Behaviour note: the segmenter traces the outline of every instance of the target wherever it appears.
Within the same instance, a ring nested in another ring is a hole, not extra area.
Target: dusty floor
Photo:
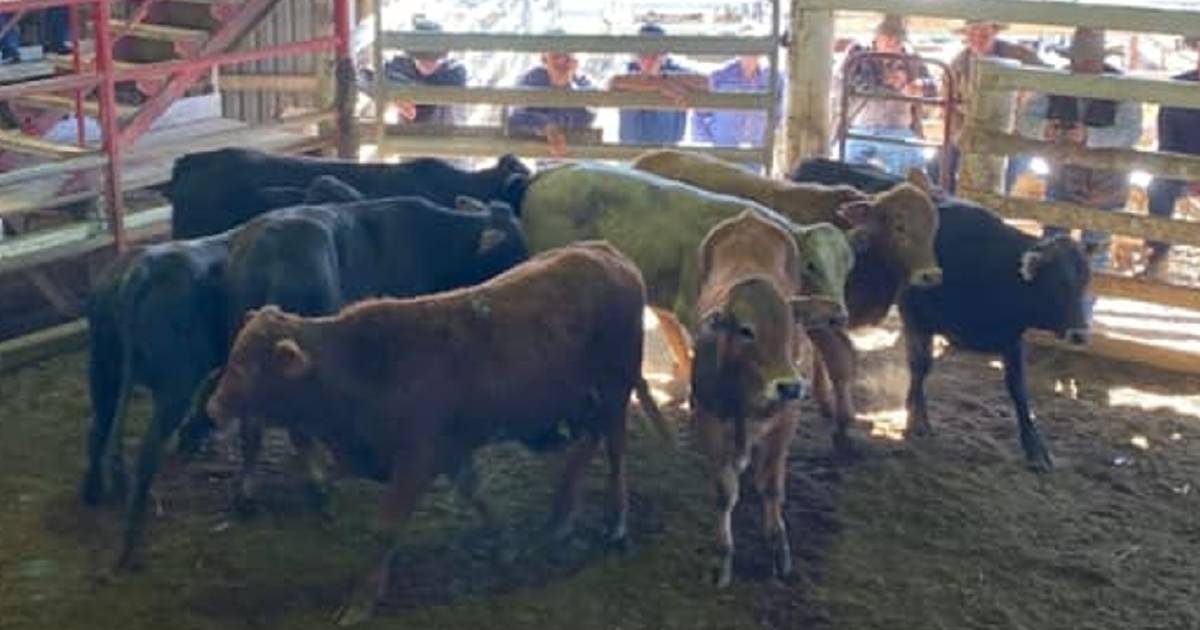
[[[999,371],[985,357],[947,352],[929,385],[936,436],[918,444],[893,440],[906,377],[898,347],[866,350],[858,398],[862,407],[865,456],[850,466],[831,465],[823,423],[809,412],[791,462],[788,513],[798,576],[784,585],[767,580],[754,498],[744,500],[736,525],[740,546],[734,587],[718,593],[703,583],[711,533],[710,498],[686,432],[679,450],[665,451],[634,415],[632,551],[620,555],[601,541],[604,468],[598,459],[590,472],[578,533],[567,545],[552,545],[539,535],[560,456],[533,457],[512,446],[487,450],[485,487],[499,505],[505,541],[485,536],[469,508],[442,484],[403,530],[402,581],[375,628],[829,628],[863,629],[1064,628],[1200,628],[1200,393],[1194,380],[1044,350],[1032,354],[1034,402],[1060,468],[1042,477],[1024,469]],[[76,490],[89,411],[81,355],[70,355],[0,378],[0,629],[323,628],[356,576],[372,564],[381,548],[368,529],[378,487],[362,481],[337,484],[330,520],[303,509],[288,478],[268,470],[264,512],[249,521],[233,520],[228,512],[226,463],[170,464],[157,487],[163,513],[151,519],[148,566],[137,574],[108,574],[120,520],[113,510],[90,514],[78,507]],[[861,337],[865,347],[886,345],[895,333],[881,331]]]

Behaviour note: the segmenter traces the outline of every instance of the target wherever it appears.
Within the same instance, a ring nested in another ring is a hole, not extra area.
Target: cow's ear
[[[492,228],[485,228],[480,235],[477,251],[477,255],[483,255],[488,253],[507,240],[507,234],[501,230]]]
[[[478,199],[463,195],[458,195],[455,200],[456,209],[463,212],[478,213],[487,213],[488,210],[486,205]]]
[[[311,363],[310,357],[299,345],[294,338],[285,338],[276,342],[274,349],[275,358],[281,372],[285,377],[294,379],[302,376],[309,370]]]
[[[932,195],[933,185],[924,170],[917,168],[910,168],[907,175],[906,181],[924,192],[928,195]]]
[[[1035,248],[1024,252],[1020,260],[1019,273],[1021,278],[1026,282],[1033,282],[1036,277],[1038,269],[1042,261],[1043,253],[1039,250]]]
[[[867,222],[872,205],[871,199],[855,199],[841,205],[834,213],[851,225],[856,226],[861,226]]]

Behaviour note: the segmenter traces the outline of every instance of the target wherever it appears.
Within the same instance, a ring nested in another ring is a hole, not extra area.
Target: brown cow
[[[698,304],[698,324],[692,383],[692,398],[698,441],[707,458],[717,496],[719,553],[713,581],[723,587],[731,580],[733,549],[731,518],[739,493],[739,475],[754,458],[753,481],[764,502],[764,530],[772,549],[775,573],[783,577],[791,571],[791,557],[781,508],[785,497],[786,459],[798,419],[797,401],[805,395],[806,385],[796,370],[796,350],[806,343],[797,328],[811,310],[813,298],[788,298],[797,292],[793,271],[797,258],[796,244],[783,229],[749,211],[714,226],[700,247],[702,287]]]
[[[852,328],[879,321],[894,302],[899,291],[883,300],[863,300],[862,295],[878,291],[867,279],[882,276],[895,280],[901,289],[907,286],[930,287],[941,283],[942,274],[933,247],[938,224],[937,210],[929,194],[930,184],[920,171],[912,170],[909,180],[868,198],[849,186],[799,183],[760,176],[728,162],[702,154],[667,149],[645,152],[632,163],[635,168],[684,182],[712,191],[756,200],[801,225],[830,221],[847,230],[857,253],[847,284],[845,299]],[[823,326],[808,330],[817,351],[813,361],[813,391],[823,415],[834,418],[833,446],[838,457],[847,458],[855,451],[847,433],[856,416],[851,391],[855,375],[856,357],[851,340],[843,330]]]
[[[487,518],[471,463],[473,450],[489,441],[542,435],[565,419],[576,441],[569,453],[553,511],[552,530],[558,538],[569,534],[581,474],[603,440],[608,454],[612,541],[620,543],[626,539],[627,492],[625,463],[626,407],[635,386],[647,415],[666,436],[668,431],[641,377],[644,284],[635,265],[605,242],[588,242],[549,251],[479,286],[419,298],[369,300],[346,308],[337,316],[305,319],[269,307],[255,313],[236,339],[225,373],[208,404],[209,414],[220,423],[236,417],[256,425],[263,420],[286,423],[324,444],[339,463],[360,475],[391,480],[379,521],[389,529],[410,512],[422,491],[440,474],[458,475],[459,488]],[[367,618],[387,591],[394,548],[339,614],[341,623],[352,623]]]

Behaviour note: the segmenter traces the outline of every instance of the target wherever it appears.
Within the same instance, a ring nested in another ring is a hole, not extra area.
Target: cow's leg
[[[81,496],[85,505],[94,506],[100,502],[104,494],[105,451],[117,411],[121,385],[121,372],[112,364],[111,357],[93,347],[89,357],[89,381],[90,395],[93,407],[93,418],[88,437],[88,466],[81,484]],[[118,351],[109,351],[112,356]]]
[[[817,352],[832,385],[834,421],[832,439],[835,455],[841,458],[851,458],[855,452],[855,448],[849,436],[849,429],[855,418],[855,412],[851,390],[855,375],[855,353],[853,345],[847,333],[841,330],[824,330],[813,332],[810,337],[817,348]]]
[[[691,367],[690,346],[687,335],[678,319],[670,312],[657,308],[652,308],[659,322],[661,331],[665,342],[672,356],[675,372],[674,376],[678,382],[690,385],[691,381]]]
[[[289,438],[297,452],[297,463],[302,469],[306,497],[312,509],[327,515],[329,492],[329,474],[325,464],[323,450],[312,438],[302,431],[293,428],[289,430]]]
[[[828,373],[819,352],[813,354],[811,361],[812,369],[812,392],[820,413],[824,417],[832,419],[834,415],[834,405]]]
[[[393,536],[397,524],[413,510],[421,494],[433,479],[435,470],[433,448],[414,448],[403,456],[396,457],[388,489],[376,525],[377,530]],[[349,626],[365,621],[372,616],[377,605],[385,599],[389,591],[395,562],[399,551],[398,544],[392,543],[382,560],[353,593],[348,601],[334,614],[338,625]]]
[[[711,581],[719,587],[726,587],[731,581],[734,549],[732,530],[732,512],[738,500],[739,489],[738,470],[734,462],[737,454],[731,452],[730,444],[725,435],[725,427],[719,419],[703,413],[696,413],[695,422],[699,446],[706,456],[710,475],[714,483],[717,526],[716,530],[718,546]]]
[[[907,436],[917,437],[930,435],[932,430],[928,417],[924,387],[925,381],[932,368],[933,363],[932,344],[932,334],[917,332],[910,329],[904,332],[910,380],[906,401],[908,420],[906,431]]]
[[[574,513],[578,499],[579,483],[586,467],[598,450],[599,440],[593,433],[585,433],[571,448],[568,453],[564,472],[556,498],[549,528],[552,538],[560,541],[569,536],[572,530]]]
[[[778,418],[775,425],[766,437],[762,451],[756,462],[755,477],[756,488],[763,502],[763,519],[764,533],[773,557],[773,568],[776,577],[785,577],[792,572],[792,561],[786,523],[783,517],[783,506],[786,498],[787,458],[797,421],[795,415],[789,415]]]
[[[245,417],[239,419],[239,433],[241,449],[242,464],[237,475],[234,499],[234,509],[240,516],[247,516],[253,513],[255,509],[256,482],[254,478],[254,473],[261,450],[263,435],[263,428],[260,419]]]
[[[493,508],[480,492],[481,480],[477,467],[471,454],[467,454],[457,472],[455,479],[456,488],[461,496],[469,502],[476,511],[484,525],[489,530],[496,529],[496,522]]]
[[[222,368],[216,368],[210,372],[197,387],[193,396],[184,422],[180,429],[177,449],[178,453],[188,458],[193,457],[200,452],[215,429],[215,424],[212,419],[208,417],[205,407],[209,398],[214,392],[222,374]]]
[[[164,394],[154,400],[154,413],[140,449],[133,491],[130,495],[126,515],[126,527],[123,542],[123,547],[117,564],[118,568],[127,568],[131,566],[136,549],[140,541],[144,529],[146,506],[152,484],[160,463],[162,449],[167,440],[176,427],[187,407],[188,397],[179,390],[172,395]]]
[[[618,403],[610,412],[612,420],[607,423],[608,428],[605,443],[609,466],[610,513],[611,519],[609,537],[611,542],[624,549],[628,543],[627,517],[628,513],[628,489],[626,459],[627,421],[625,404],[618,399]],[[628,401],[628,391],[623,398]]]
[[[1053,469],[1053,461],[1035,424],[1035,420],[1029,408],[1027,384],[1025,373],[1023,344],[1019,339],[1003,353],[1003,360],[1006,386],[1013,402],[1017,416],[1020,442],[1029,465],[1037,471],[1047,472]]]

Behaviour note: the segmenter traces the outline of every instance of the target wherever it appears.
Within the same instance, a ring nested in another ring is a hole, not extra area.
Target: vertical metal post
[[[82,64],[80,46],[80,30],[81,26],[79,5],[73,4],[68,7],[69,15],[69,30],[71,39],[72,55],[72,71],[77,75],[82,73]],[[86,129],[83,113],[84,89],[76,89],[74,93],[77,139],[77,144],[82,147],[86,144]]]
[[[111,9],[110,0],[97,0],[95,15],[95,48],[96,66],[95,71],[99,78],[98,90],[100,122],[104,152],[107,158],[105,169],[106,183],[105,192],[109,222],[117,252],[123,252],[126,246],[126,237],[124,229],[124,213],[121,180],[121,147],[117,119],[110,25]]]
[[[335,52],[335,79],[336,83],[334,103],[337,119],[337,148],[338,156],[345,159],[352,159],[357,157],[358,150],[357,133],[354,116],[354,107],[357,90],[351,38],[350,0],[333,0],[335,33],[337,40]]]
[[[774,163],[775,140],[777,129],[777,122],[780,118],[781,95],[779,81],[780,75],[779,54],[781,41],[780,32],[780,4],[783,0],[772,0],[771,33],[772,48],[769,58],[770,74],[768,80],[768,88],[769,98],[763,142],[763,166],[766,174],[772,174]]]
[[[384,114],[387,104],[387,98],[385,84],[385,74],[383,48],[383,24],[382,20],[383,0],[374,0],[374,10],[373,23],[375,35],[373,53],[373,63],[375,68],[373,86],[374,90],[375,130],[376,157],[381,159],[383,152],[383,143],[385,135],[385,127]]]

